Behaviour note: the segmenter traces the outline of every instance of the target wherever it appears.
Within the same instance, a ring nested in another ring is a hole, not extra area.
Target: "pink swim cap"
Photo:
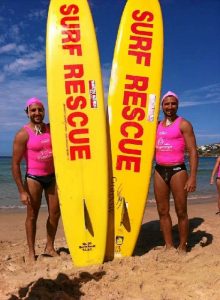
[[[28,99],[26,103],[26,108],[27,108],[31,105],[35,103],[38,104],[42,105],[44,108],[44,105],[41,100],[35,97]]]
[[[170,91],[169,91],[165,94],[164,95],[162,98],[161,104],[162,102],[163,104],[164,99],[169,96],[172,96],[176,98],[179,103],[179,98],[178,97],[174,92]]]

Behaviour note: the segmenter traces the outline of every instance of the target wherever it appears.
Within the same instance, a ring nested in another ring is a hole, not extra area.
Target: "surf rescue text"
[[[143,76],[136,74],[126,74],[124,81],[123,104],[122,110],[121,112],[123,120],[120,127],[121,139],[119,140],[118,147],[120,154],[117,155],[116,168],[118,170],[128,170],[136,172],[139,172],[141,167],[141,157],[144,131],[143,122],[146,118],[147,97],[149,82],[149,77]],[[141,65],[148,68],[151,64],[151,56],[153,33],[153,27],[154,15],[150,12],[146,11],[142,12],[139,10],[132,11],[132,23],[130,29],[130,39],[128,49],[128,56],[133,57],[133,63],[137,65]]]
[[[73,64],[64,64],[63,68],[64,70],[64,78],[65,92],[67,97],[66,100],[66,104],[67,112],[66,121],[70,128],[68,136],[69,152],[71,160],[84,159],[91,159],[91,155],[89,133],[88,123],[89,121],[88,115],[84,112],[88,104],[88,100],[86,98],[86,83],[84,77],[84,65],[79,63],[75,63]],[[70,5],[62,5],[60,8],[61,17],[60,22],[62,38],[62,48],[65,55],[81,57],[83,56],[83,50],[81,42],[81,31],[79,19],[79,8],[75,3]],[[73,61],[77,62],[77,58]]]

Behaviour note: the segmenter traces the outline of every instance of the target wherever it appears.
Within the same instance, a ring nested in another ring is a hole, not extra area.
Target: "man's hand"
[[[20,199],[22,203],[22,204],[26,205],[30,204],[30,195],[25,191],[26,192],[21,192],[20,195]]]
[[[195,179],[191,177],[189,177],[185,185],[184,189],[188,192],[194,192],[196,189],[196,179]]]

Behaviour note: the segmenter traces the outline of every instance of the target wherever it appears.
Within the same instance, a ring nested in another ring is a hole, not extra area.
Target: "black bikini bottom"
[[[156,164],[155,169],[160,175],[163,179],[168,186],[172,177],[172,176],[179,172],[183,170],[187,170],[185,165],[183,162],[183,164],[171,166],[164,166]]]
[[[30,178],[39,182],[41,185],[43,189],[47,189],[54,181],[55,179],[55,175],[54,173],[49,175],[43,176],[37,176],[29,174],[27,174],[26,173],[25,178]]]

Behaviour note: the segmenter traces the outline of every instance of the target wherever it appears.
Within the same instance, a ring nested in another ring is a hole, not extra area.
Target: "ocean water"
[[[24,206],[20,203],[18,191],[11,174],[11,157],[0,157],[0,209],[9,208],[24,208]],[[210,177],[211,173],[215,163],[216,158],[209,157],[211,158],[199,158],[199,166],[197,176],[197,188],[196,192],[189,194],[189,199],[196,200],[204,200],[212,197],[216,199],[216,189],[215,185],[209,185]],[[155,202],[152,184],[152,179],[151,181],[148,197],[148,202]],[[22,164],[22,173],[24,174],[25,167]],[[45,206],[45,200],[43,197],[42,201],[42,205]],[[188,162],[185,163],[188,165]]]
[[[193,200],[201,202],[211,198],[216,199],[217,195],[216,187],[214,183],[214,185],[210,185],[210,179],[212,171],[216,161],[216,157],[199,157],[199,162],[197,174],[197,187],[195,192],[191,193],[188,194],[188,199],[193,201]],[[152,201],[153,202],[155,201],[153,191],[152,181],[151,179],[151,183],[148,196],[148,201]],[[189,163],[187,160],[185,161],[187,169],[189,170]]]

